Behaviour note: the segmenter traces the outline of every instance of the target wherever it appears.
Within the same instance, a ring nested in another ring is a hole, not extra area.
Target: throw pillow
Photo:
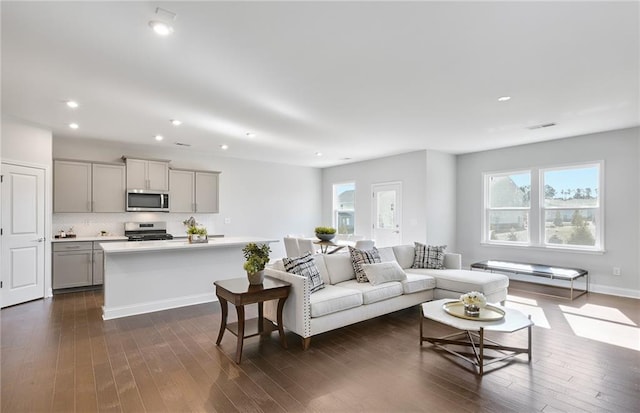
[[[426,245],[416,242],[414,244],[414,262],[411,268],[440,269],[444,269],[444,256],[447,245],[437,246]]]
[[[282,259],[286,272],[303,276],[308,278],[310,283],[310,292],[313,293],[325,287],[324,282],[318,269],[315,263],[314,256],[308,252],[299,257],[285,257]]]
[[[349,245],[349,250],[357,282],[363,283],[369,281],[364,271],[361,266],[361,264],[365,264],[380,263],[381,261],[378,251],[376,247],[374,247],[370,250],[362,250],[354,248]]]
[[[359,264],[364,271],[369,281],[373,286],[392,281],[402,281],[407,279],[407,275],[397,262],[393,261],[385,262],[370,264]]]

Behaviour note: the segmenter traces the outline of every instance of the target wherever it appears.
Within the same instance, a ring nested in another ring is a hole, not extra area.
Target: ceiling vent
[[[552,123],[541,124],[528,127],[527,128],[527,129],[532,130],[540,129],[542,128],[546,128],[554,126],[556,126],[556,123],[550,122]]]
[[[175,142],[175,145],[185,147],[191,147],[192,145],[187,143],[177,142]]]

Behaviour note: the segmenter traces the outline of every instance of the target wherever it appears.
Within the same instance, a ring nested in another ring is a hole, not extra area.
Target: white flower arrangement
[[[472,291],[467,293],[460,296],[460,300],[466,305],[475,305],[482,308],[486,305],[486,297],[481,293],[476,291]]]

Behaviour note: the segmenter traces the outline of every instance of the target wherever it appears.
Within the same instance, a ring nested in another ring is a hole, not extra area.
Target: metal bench
[[[545,277],[552,279],[565,280],[570,281],[570,299],[572,300],[588,292],[589,284],[588,271],[583,269],[560,267],[538,264],[493,260],[488,260],[471,264],[471,270],[476,269],[493,272],[503,272],[523,275],[527,275]],[[585,286],[584,290],[574,290],[574,281],[581,277],[585,277]],[[580,292],[574,296],[574,291]]]

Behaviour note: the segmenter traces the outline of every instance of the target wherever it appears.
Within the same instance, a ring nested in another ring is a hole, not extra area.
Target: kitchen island
[[[130,242],[112,242],[100,244],[104,251],[104,294],[103,319],[106,320],[208,302],[217,301],[213,283],[217,280],[247,276],[243,268],[244,259],[242,250],[247,243],[274,243],[278,240],[255,237],[227,237],[209,239],[207,243],[190,244],[185,240],[177,240]]]

